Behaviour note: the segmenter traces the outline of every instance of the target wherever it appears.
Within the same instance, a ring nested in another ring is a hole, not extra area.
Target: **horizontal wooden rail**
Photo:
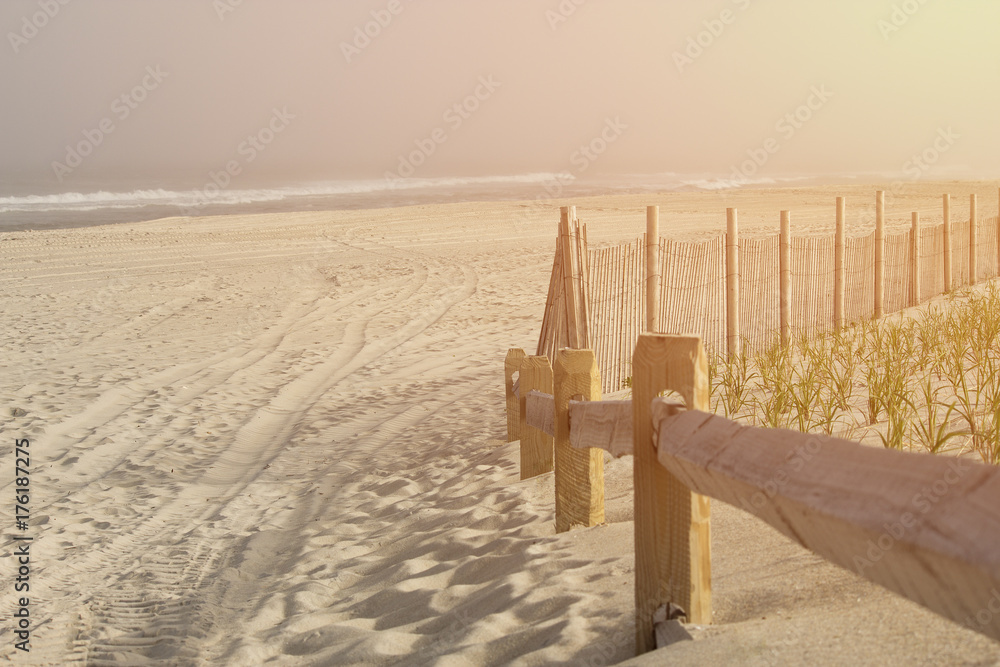
[[[610,452],[615,457],[633,454],[632,407],[631,400],[610,400],[608,401],[569,401],[570,439],[571,446],[578,449],[597,448]],[[552,395],[532,390],[526,397],[526,424],[554,436],[554,400]]]
[[[526,395],[526,424],[539,430],[551,436],[555,436],[554,415],[554,395],[533,390]]]
[[[659,420],[657,460],[690,489],[749,511],[806,548],[945,617],[995,639],[1000,639],[1000,613],[995,608],[1000,595],[1000,469],[959,458],[874,448],[839,439],[787,430],[750,427],[704,412],[686,411]]]

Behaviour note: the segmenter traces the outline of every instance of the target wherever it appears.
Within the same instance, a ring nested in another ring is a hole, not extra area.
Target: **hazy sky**
[[[4,0],[0,5],[0,180],[8,183],[47,183],[66,190],[115,177],[161,186],[169,176],[199,181],[232,165],[248,180],[381,179],[387,171],[424,177],[565,171],[577,175],[648,172],[776,174],[922,170],[910,158],[923,153],[940,176],[964,169],[995,175],[999,170],[1000,68],[1000,4],[994,1],[766,0],[147,0]]]

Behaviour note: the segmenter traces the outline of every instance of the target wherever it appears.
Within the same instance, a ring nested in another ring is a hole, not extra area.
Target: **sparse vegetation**
[[[810,337],[800,336],[786,348],[776,341],[758,355],[740,355],[730,360],[721,355],[711,361],[713,406],[728,417],[764,426],[791,428],[883,443],[888,448],[937,452],[959,450],[976,452],[986,463],[1000,463],[1000,290],[994,282],[981,289],[968,289],[950,296],[943,305],[930,305],[913,312]]]

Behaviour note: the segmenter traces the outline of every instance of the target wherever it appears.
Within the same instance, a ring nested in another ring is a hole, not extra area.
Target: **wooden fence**
[[[944,455],[918,454],[868,447],[849,441],[793,431],[748,427],[708,413],[707,361],[701,339],[690,336],[641,334],[633,356],[634,383],[632,401],[601,401],[596,356],[589,350],[562,349],[557,357],[553,391],[531,391],[521,396],[519,419],[522,437],[533,431],[553,438],[557,531],[603,522],[603,451],[634,455],[636,648],[639,654],[656,647],[658,637],[670,629],[670,610],[697,624],[711,623],[710,496],[752,513],[807,549],[943,616],[995,639],[1000,639],[1000,615],[992,609],[1000,587],[1000,469]],[[545,455],[526,448],[522,439],[522,468],[538,469],[531,457]],[[527,357],[521,365],[549,366],[546,358]],[[657,397],[668,391],[678,393],[680,401]],[[914,500],[933,492],[933,503]],[[582,393],[584,401],[568,400]]]
[[[824,236],[791,236],[789,211],[782,211],[779,233],[765,238],[741,238],[736,208],[727,210],[727,233],[704,241],[681,241],[659,237],[657,207],[647,209],[647,234],[628,244],[589,250],[585,226],[577,220],[575,207],[563,208],[548,297],[536,354],[553,359],[561,347],[594,349],[602,374],[603,392],[620,390],[632,375],[631,353],[641,331],[693,333],[703,338],[708,354],[756,353],[780,338],[785,341],[800,333],[812,334],[893,313],[959,287],[997,276],[1000,265],[1000,216],[978,221],[975,194],[970,197],[969,220],[951,222],[951,198],[944,194],[942,223],[923,226],[915,213],[909,231],[885,234],[884,193],[878,192],[875,230],[860,236],[846,236],[843,197],[837,200],[836,233]]]

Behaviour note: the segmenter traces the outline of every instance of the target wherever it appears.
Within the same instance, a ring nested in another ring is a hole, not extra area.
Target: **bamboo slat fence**
[[[730,225],[727,232],[703,241],[684,241],[659,237],[657,207],[647,209],[647,234],[629,243],[597,249],[588,248],[586,227],[577,220],[575,207],[563,207],[548,296],[536,354],[553,359],[562,347],[593,349],[602,372],[602,391],[611,393],[629,385],[631,376],[631,353],[641,331],[695,334],[701,338],[709,355],[756,354],[782,337],[817,334],[844,325],[897,312],[954,289],[999,276],[1000,262],[1000,216],[977,220],[975,194],[970,197],[969,220],[951,221],[950,198],[945,194],[943,222],[919,225],[902,232],[886,234],[881,192],[875,230],[861,236],[845,235],[842,198],[838,198],[838,234],[789,236],[788,315],[782,319],[781,235],[749,238],[739,237],[735,209],[730,209]],[[648,248],[655,248],[658,256],[647,263]]]

